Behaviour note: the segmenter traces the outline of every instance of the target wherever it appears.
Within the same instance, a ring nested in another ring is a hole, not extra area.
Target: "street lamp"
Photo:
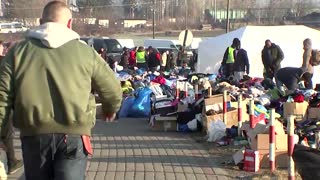
[[[227,0],[227,12],[226,27],[226,33],[228,33],[230,29],[230,20],[229,16],[230,6],[230,0]]]
[[[153,39],[155,39],[155,0],[153,0],[152,16],[152,27],[153,35]]]
[[[187,0],[185,0],[185,29],[187,29],[188,21],[187,23],[188,13],[188,9]]]

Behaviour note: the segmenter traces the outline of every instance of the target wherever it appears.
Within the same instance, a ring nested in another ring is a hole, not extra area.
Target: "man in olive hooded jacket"
[[[92,153],[89,137],[91,134],[91,130],[95,123],[95,97],[90,93],[93,88],[99,95],[102,100],[102,106],[106,119],[112,120],[120,106],[122,97],[120,83],[116,78],[113,72],[105,62],[92,48],[81,42],[78,34],[71,30],[72,15],[66,4],[60,1],[51,1],[44,8],[41,20],[41,25],[27,33],[26,39],[12,47],[1,64],[0,69],[0,122],[7,123],[10,112],[13,108],[13,125],[20,130],[21,134],[22,149],[25,168],[25,176],[27,180],[50,179],[73,180],[84,180],[87,160],[87,155]]]

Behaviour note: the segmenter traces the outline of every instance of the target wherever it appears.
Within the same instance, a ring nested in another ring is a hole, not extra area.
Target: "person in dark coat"
[[[129,52],[128,48],[124,47],[123,50],[123,54],[121,55],[121,59],[119,65],[123,66],[123,69],[128,69],[129,65]]]
[[[234,38],[231,46],[227,48],[224,54],[223,59],[221,64],[223,71],[223,76],[226,78],[228,78],[234,74],[234,68],[235,56],[235,51],[240,45],[240,40],[238,38]]]
[[[152,49],[149,49],[148,61],[147,60],[148,67],[150,71],[156,71],[158,66],[160,66],[160,60],[157,59],[157,53],[158,53],[154,48],[150,48]]]
[[[281,67],[281,62],[284,58],[284,55],[282,49],[277,45],[269,40],[265,40],[265,45],[262,51],[262,61],[265,69],[264,78],[270,78],[272,81],[276,73]]]
[[[294,92],[295,90],[299,88],[299,82],[305,80],[304,73],[305,75],[305,72],[303,68],[290,67],[286,67],[278,70],[275,76],[277,88],[280,89],[282,89],[283,85],[287,88],[288,92],[286,93],[290,94]]]
[[[237,82],[238,82],[243,79],[243,75],[246,73],[248,76],[249,72],[249,67],[250,69],[249,60],[247,55],[247,51],[242,48],[241,47],[241,43],[238,48],[236,50],[235,54],[236,54],[235,58],[234,67],[234,77]]]

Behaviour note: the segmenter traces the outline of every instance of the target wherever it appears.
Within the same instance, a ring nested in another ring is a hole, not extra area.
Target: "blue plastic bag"
[[[119,112],[119,118],[123,118],[128,117],[129,111],[129,110],[132,106],[134,102],[135,98],[133,97],[127,97],[123,102],[121,108]]]
[[[145,117],[149,117],[151,110],[151,100],[150,95],[152,92],[152,90],[150,88],[146,87],[137,90],[137,96],[134,101],[131,107],[128,112],[128,116],[133,117],[138,117],[140,118]]]

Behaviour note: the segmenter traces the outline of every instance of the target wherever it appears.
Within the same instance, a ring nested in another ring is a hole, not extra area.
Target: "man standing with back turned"
[[[95,105],[94,96],[90,93],[92,89],[96,90],[101,98],[106,120],[113,120],[120,106],[122,96],[120,84],[116,79],[112,71],[102,58],[91,48],[79,41],[79,35],[71,30],[72,16],[66,4],[60,1],[51,1],[45,6],[39,27],[29,32],[25,40],[14,46],[9,52],[1,64],[0,69],[0,122],[6,123],[11,110],[13,108],[13,123],[16,128],[20,129],[26,180],[42,180],[46,179],[73,180],[84,180],[88,154],[92,154],[92,149],[90,143],[91,130],[95,123]]]

